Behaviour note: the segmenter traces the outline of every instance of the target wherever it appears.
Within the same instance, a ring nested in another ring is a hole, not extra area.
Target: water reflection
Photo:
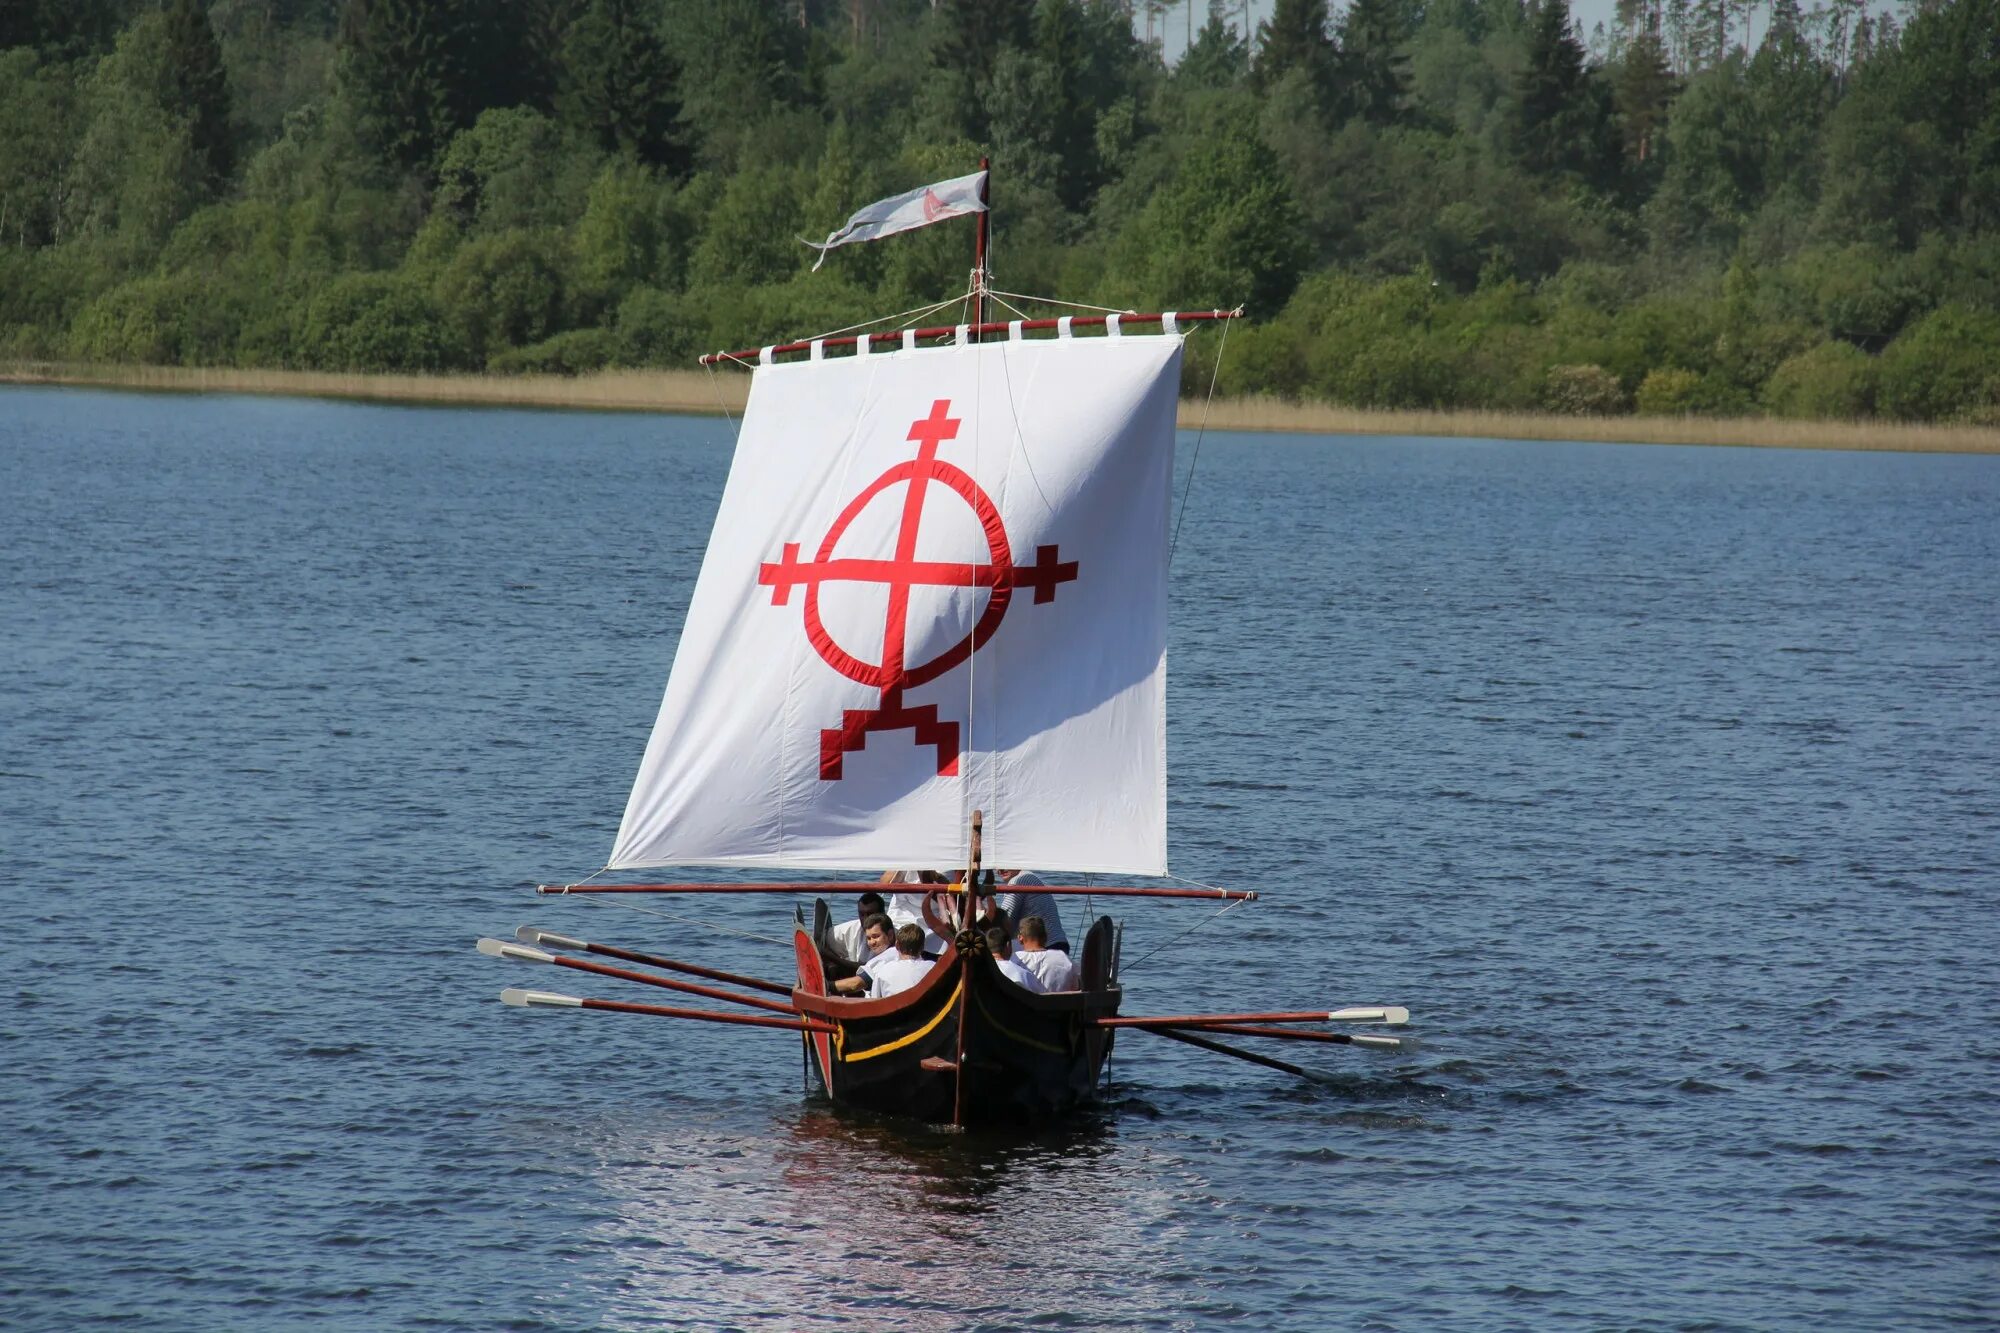
[[[690,1319],[742,1328],[792,1328],[849,1321],[925,1331],[1019,1323],[1033,1314],[1054,1327],[1132,1326],[1136,1261],[1176,1231],[1174,1191],[1121,1154],[1115,1120],[1107,1113],[1036,1131],[967,1133],[917,1127],[806,1102],[760,1124],[749,1114],[740,1126],[653,1122],[600,1144],[596,1175],[611,1207],[591,1239],[611,1257],[616,1281],[594,1285],[618,1294],[603,1318],[612,1327]],[[1162,1314],[1150,1326],[1176,1326]]]

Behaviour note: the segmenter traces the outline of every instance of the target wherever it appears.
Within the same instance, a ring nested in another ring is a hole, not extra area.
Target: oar
[[[554,993],[513,988],[501,991],[500,999],[504,1004],[515,1007],[566,1007],[632,1013],[818,1033],[831,1033],[835,1030],[831,1025],[809,1020],[792,1020],[636,1003],[583,998]]]
[[[612,946],[589,942],[531,926],[517,928],[517,939],[526,944],[561,950],[587,952],[710,979],[782,996],[790,996],[791,988],[778,983]]]
[[[1183,1029],[1163,1029],[1276,1039],[1352,1045],[1384,1050],[1398,1050],[1408,1043],[1406,1038],[1361,1034],[1330,1033],[1234,1024],[1203,1024]]]
[[[1303,1078],[1318,1079],[1322,1076],[1299,1066],[1250,1052],[1171,1028],[1142,1028],[1141,1030]]]
[[[1111,1017],[1094,1020],[1099,1026],[1122,1027],[1184,1027],[1232,1024],[1315,1023],[1322,1022],[1378,1022],[1392,1025],[1406,1023],[1409,1017],[1407,1009],[1399,1007],[1343,1009],[1331,1012],[1314,1011],[1157,1016]]]
[[[796,1015],[798,1011],[788,1004],[739,994],[721,989],[550,954],[527,946],[483,937],[477,945],[480,952],[489,956],[518,961],[548,964],[744,1005],[783,1014]]]

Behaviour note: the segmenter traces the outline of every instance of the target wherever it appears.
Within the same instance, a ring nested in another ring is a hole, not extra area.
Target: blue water
[[[527,892],[601,863],[650,722],[726,464],[728,427],[717,421],[0,389],[0,825],[10,957],[0,1029],[0,1324],[25,1329],[519,1328],[1921,1329],[2000,1326],[2000,611],[2000,458],[1214,434],[1204,441],[1174,565],[1172,855],[1179,873],[1268,893],[1205,927],[1213,905],[1139,908],[1127,918],[1128,1012],[1400,1001],[1415,1010],[1415,1055],[1282,1047],[1325,1074],[1309,1083],[1130,1033],[1099,1115],[1027,1138],[963,1138],[843,1115],[805,1097],[793,1038],[621,1016],[503,1009],[497,990],[550,977],[475,955],[472,940],[526,922],[782,977],[789,903],[745,900],[656,915]]]

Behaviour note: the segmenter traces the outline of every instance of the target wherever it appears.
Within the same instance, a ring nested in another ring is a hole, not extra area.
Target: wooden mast
[[[975,809],[971,816],[968,862],[960,907],[960,927],[958,939],[970,943],[959,951],[960,986],[955,1051],[953,1124],[961,1128],[967,1124],[967,1041],[973,994],[972,969],[982,941],[967,938],[976,930],[979,877],[983,850],[983,811]]]
[[[979,330],[984,323],[990,207],[990,161],[983,156],[980,161],[980,171],[985,174],[980,187],[980,202],[987,207],[976,215],[975,257],[973,284],[970,337],[975,344],[981,340]]]

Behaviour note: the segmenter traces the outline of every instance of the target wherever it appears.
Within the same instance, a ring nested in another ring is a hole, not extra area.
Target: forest
[[[1171,66],[1149,41],[1142,0],[0,0],[0,360],[383,371],[583,372],[609,366],[686,367],[697,353],[825,332],[963,293],[971,260],[966,223],[834,251],[818,273],[809,247],[869,201],[993,162],[994,283],[1002,291],[1146,310],[1247,306],[1244,328],[1190,340],[1187,388],[1362,406],[2000,423],[2000,0],[1924,0],[1893,10],[1860,0],[1621,0],[1616,23],[1586,40],[1562,0],[1280,0],[1251,31],[1239,0],[1220,2]]]

